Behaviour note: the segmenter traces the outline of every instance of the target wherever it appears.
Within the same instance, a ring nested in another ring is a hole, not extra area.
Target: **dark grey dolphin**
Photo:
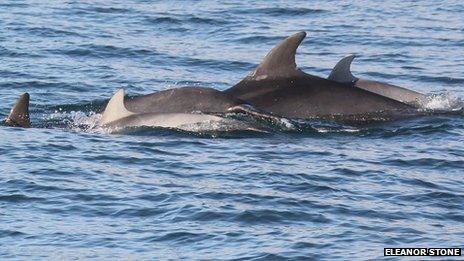
[[[395,100],[413,105],[418,106],[424,102],[426,98],[424,94],[411,90],[401,87],[393,85],[386,83],[376,81],[364,79],[360,79],[352,75],[350,67],[355,55],[351,54],[341,59],[336,65],[333,69],[328,79],[338,82],[343,83],[359,88],[390,98]]]
[[[344,84],[307,74],[297,68],[295,61],[296,50],[307,34],[304,32],[299,32],[285,39],[268,53],[259,66],[241,81],[234,86],[224,91],[224,93],[248,102],[258,109],[284,117],[299,118],[320,118],[340,120],[355,121],[386,120],[402,116],[416,111],[412,106],[359,88],[351,88]]]
[[[6,118],[5,123],[7,126],[22,127],[27,128],[31,126],[30,118],[29,113],[29,101],[30,97],[28,93],[23,93],[19,98],[11,110],[9,116]]]

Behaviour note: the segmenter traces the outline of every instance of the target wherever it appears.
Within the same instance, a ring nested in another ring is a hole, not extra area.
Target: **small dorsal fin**
[[[30,97],[28,93],[25,93],[21,95],[12,109],[8,117],[6,118],[5,123],[10,126],[21,127],[27,128],[31,126],[30,118],[29,113],[29,101]]]
[[[306,36],[306,32],[302,31],[286,38],[276,46],[268,53],[260,64],[250,75],[253,79],[258,80],[268,78],[275,78],[292,76],[297,75],[301,73],[297,68],[295,60],[296,51],[298,47]]]
[[[115,93],[109,101],[107,105],[100,121],[100,125],[103,125],[132,115],[135,114],[127,110],[124,104],[124,89],[120,89]]]
[[[353,60],[354,60],[355,56],[354,54],[349,54],[351,55],[346,56],[343,58],[336,64],[328,78],[330,80],[331,80],[342,83],[351,83],[355,82],[359,79],[352,75],[350,67]]]

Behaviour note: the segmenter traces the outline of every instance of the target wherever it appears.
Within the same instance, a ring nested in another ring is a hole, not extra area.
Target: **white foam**
[[[451,93],[444,93],[440,94],[436,94],[428,95],[424,101],[422,101],[421,106],[423,109],[430,110],[453,111],[458,111],[463,109],[464,103],[462,100]]]
[[[101,114],[93,112],[87,113],[80,111],[63,112],[58,110],[53,113],[44,117],[45,121],[58,121],[64,124],[72,130],[79,132],[96,133],[117,133],[125,130],[125,128],[117,127],[102,127],[98,125],[102,116]],[[177,127],[176,129],[191,132],[217,132],[240,131],[248,131],[265,132],[265,131],[255,127],[248,123],[239,120],[227,118],[223,118],[218,121],[208,121],[190,124],[185,124]]]
[[[355,133],[360,131],[360,129],[348,128],[339,129],[321,128],[314,128],[317,132],[322,133],[344,133],[342,132],[351,133]]]
[[[296,129],[296,126],[289,120],[285,118],[280,118],[280,122],[279,123],[285,128],[289,130],[293,130]]]

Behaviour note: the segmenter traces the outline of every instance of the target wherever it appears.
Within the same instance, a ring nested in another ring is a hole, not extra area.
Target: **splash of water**
[[[44,116],[44,123],[49,126],[66,128],[78,132],[99,133],[103,133],[107,134],[112,133],[132,132],[137,130],[138,128],[105,127],[100,126],[99,122],[102,116],[100,113],[91,112],[75,111],[65,112],[61,110],[57,110],[51,114]],[[239,119],[225,116],[219,121],[210,121],[191,124],[186,124],[172,129],[196,133],[211,132],[225,132],[242,131],[263,132],[267,132],[264,128],[255,122],[244,119]],[[286,124],[286,126],[291,127],[291,123],[284,120],[282,120],[282,124]],[[154,129],[158,129],[161,127],[148,127]],[[141,129],[147,129],[147,127],[142,127]]]
[[[463,109],[464,105],[464,101],[452,93],[448,92],[445,93],[428,95],[425,100],[421,102],[421,107],[426,110],[439,111],[459,111]]]

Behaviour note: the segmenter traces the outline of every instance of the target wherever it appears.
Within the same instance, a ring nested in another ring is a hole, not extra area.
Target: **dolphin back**
[[[425,100],[425,95],[421,93],[398,86],[392,85],[387,83],[364,79],[360,79],[354,76],[351,71],[351,65],[356,55],[348,55],[340,60],[335,66],[327,79],[340,83],[352,85],[355,87],[387,97],[394,100],[418,106],[421,102]]]

